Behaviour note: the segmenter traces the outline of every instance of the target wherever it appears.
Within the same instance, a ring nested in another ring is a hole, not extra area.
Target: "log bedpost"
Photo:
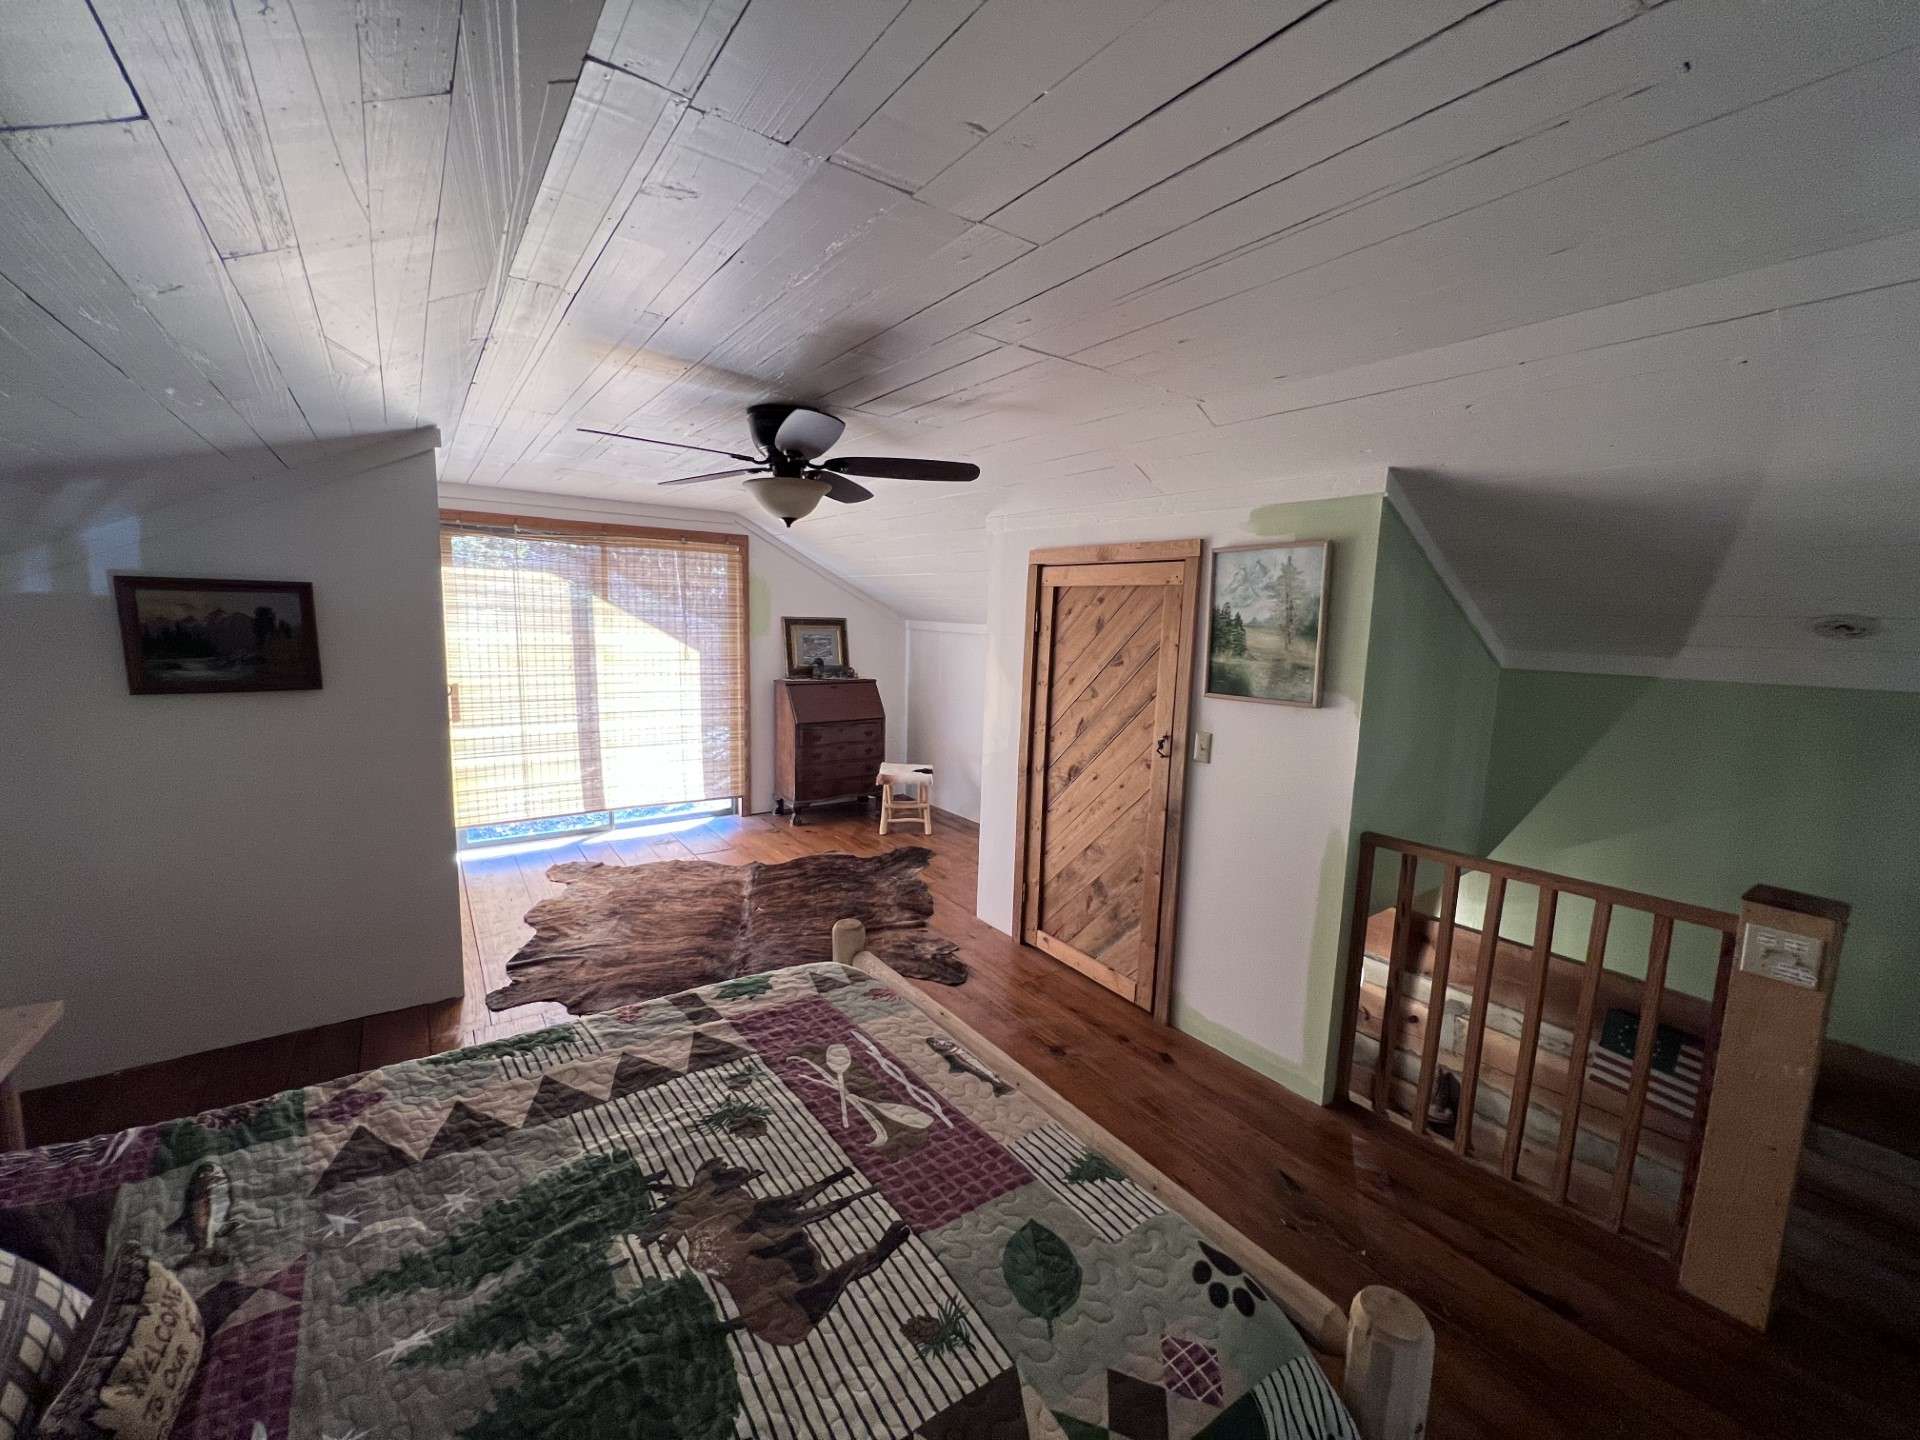
[[[1419,1440],[1426,1431],[1435,1343],[1432,1327],[1419,1307],[1404,1293],[1382,1286],[1368,1286],[1357,1293],[1350,1308],[1342,1396],[1364,1440]]]
[[[1760,885],[1743,897],[1735,966],[1727,984],[1708,1110],[1688,1217],[1679,1277],[1683,1289],[1759,1330],[1766,1328],[1819,1065],[1839,951],[1849,912],[1843,903]]]
[[[864,924],[858,919],[846,918],[835,922],[832,931],[832,958],[835,963],[849,966],[866,945],[866,934]]]

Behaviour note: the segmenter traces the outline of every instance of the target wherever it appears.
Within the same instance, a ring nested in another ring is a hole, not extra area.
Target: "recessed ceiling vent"
[[[1832,614],[1813,620],[1811,627],[1814,633],[1825,639],[1847,641],[1869,638],[1879,634],[1884,626],[1878,617],[1858,614]]]

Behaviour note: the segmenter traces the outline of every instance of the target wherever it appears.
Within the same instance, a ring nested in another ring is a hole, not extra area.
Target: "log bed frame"
[[[1337,1386],[1364,1440],[1418,1440],[1426,1430],[1435,1342],[1432,1327],[1418,1305],[1402,1292],[1378,1285],[1361,1289],[1347,1310],[1259,1248],[1251,1240],[1103,1126],[1099,1126],[994,1043],[866,950],[865,927],[857,919],[842,919],[832,929],[833,960],[855,968],[916,1006],[1081,1140],[1111,1160],[1209,1240],[1241,1261],[1320,1354],[1345,1360]]]

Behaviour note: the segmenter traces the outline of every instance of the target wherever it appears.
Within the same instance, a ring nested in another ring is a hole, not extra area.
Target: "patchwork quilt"
[[[1304,1342],[1252,1277],[976,1059],[908,1002],[853,969],[825,963],[769,972],[197,1117],[0,1158],[0,1243],[89,1288],[109,1247],[136,1238],[173,1266],[199,1300],[210,1344],[178,1435],[194,1440],[347,1440],[448,1434],[484,1440],[597,1437],[1047,1437],[1052,1440],[1355,1435]]]

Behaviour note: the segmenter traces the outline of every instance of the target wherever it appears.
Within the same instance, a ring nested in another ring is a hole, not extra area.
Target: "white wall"
[[[0,559],[0,748],[8,774],[0,807],[0,1005],[64,998],[68,1013],[21,1074],[28,1088],[460,994],[462,982],[439,597],[433,431],[411,442],[382,444],[383,468],[290,474]],[[312,581],[324,681],[319,691],[190,697],[129,695],[108,574],[118,572]]]
[[[912,620],[907,623],[908,663],[908,726],[905,748],[894,747],[896,757],[933,765],[935,772],[934,803],[942,811],[978,822],[980,813],[987,631],[984,625]]]
[[[1214,545],[1293,537],[1335,540],[1325,703],[1315,711],[1204,697],[1196,659],[1192,729],[1215,734],[1213,763],[1188,766],[1173,983],[1173,1023],[1306,1094],[1321,1095],[1337,960],[1379,501],[1378,495],[1261,506],[1256,489],[1175,510],[1166,504],[1129,517],[1066,521],[1055,515],[998,530],[992,537],[985,689],[978,913],[998,928],[1012,933],[1013,860],[1026,566],[1032,548],[1108,541],[1202,537]],[[1385,482],[1378,473],[1352,482],[1330,481],[1321,493],[1338,495]]]
[[[749,535],[751,809],[757,813],[771,809],[773,776],[773,685],[787,672],[781,616],[845,616],[848,626],[849,663],[863,676],[876,679],[887,716],[889,752],[897,753],[907,734],[906,628],[899,616],[816,565],[738,514],[447,484],[440,489],[444,505],[454,508],[572,520],[660,526]]]

